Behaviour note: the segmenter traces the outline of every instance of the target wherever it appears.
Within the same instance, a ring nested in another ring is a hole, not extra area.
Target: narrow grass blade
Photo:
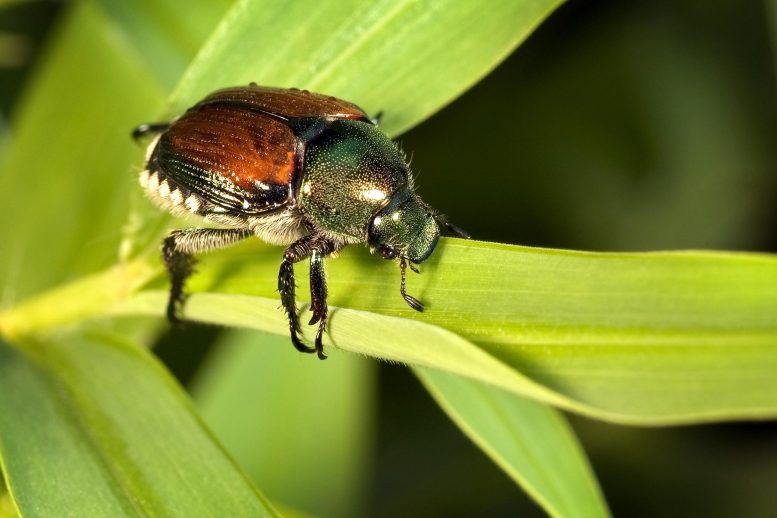
[[[547,406],[468,379],[429,369],[419,368],[414,371],[438,403],[460,429],[552,516],[563,517],[605,517],[609,514],[595,477],[573,432],[561,413]]]

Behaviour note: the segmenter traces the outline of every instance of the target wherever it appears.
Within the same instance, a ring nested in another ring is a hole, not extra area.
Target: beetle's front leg
[[[408,264],[414,272],[419,273],[417,269],[403,257],[400,260],[400,270],[401,274],[400,293],[403,298],[409,306],[419,312],[424,312],[424,305],[416,298],[406,293],[406,271]]]
[[[326,289],[323,267],[323,257],[336,250],[336,245],[322,237],[315,234],[311,234],[302,238],[291,245],[284,251],[284,258],[279,271],[278,286],[282,304],[288,316],[292,344],[301,352],[317,352],[320,359],[324,359],[322,340],[327,318]],[[311,324],[319,322],[319,328],[316,335],[315,348],[311,348],[303,343],[299,337],[300,328],[295,299],[295,282],[293,268],[293,264],[311,255],[311,270],[310,275],[313,318]]]
[[[281,264],[278,279],[278,290],[281,297],[282,305],[288,316],[291,339],[294,346],[298,351],[308,353],[315,352],[315,349],[304,344],[299,337],[300,329],[295,298],[295,282],[293,266],[295,259],[288,249],[284,254],[284,258]]]

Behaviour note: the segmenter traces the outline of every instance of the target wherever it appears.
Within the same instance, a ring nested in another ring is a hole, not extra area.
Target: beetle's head
[[[428,258],[434,249],[440,236],[440,229],[433,212],[420,198],[408,191],[401,191],[396,193],[392,201],[375,215],[370,224],[368,234],[368,243],[372,250],[377,252],[386,259],[405,259],[415,264],[421,263]]]
[[[431,255],[439,239],[442,227],[448,233],[459,237],[468,238],[466,232],[449,223],[444,216],[436,213],[409,189],[404,189],[394,194],[390,203],[377,212],[370,222],[368,233],[368,243],[371,249],[378,252],[384,258],[389,260],[398,259],[401,271],[401,279],[400,292],[406,302],[417,311],[423,311],[424,307],[422,303],[405,292],[406,267],[418,272],[414,265],[422,263]]]

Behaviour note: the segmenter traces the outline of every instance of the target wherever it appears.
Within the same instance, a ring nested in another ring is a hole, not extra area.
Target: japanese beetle
[[[460,237],[469,237],[421,200],[413,191],[413,180],[403,153],[358,106],[339,99],[302,90],[251,86],[228,88],[210,94],[173,122],[140,125],[132,134],[137,139],[150,134],[157,135],[148,147],[145,170],[140,173],[140,183],[153,201],[176,215],[195,214],[224,228],[195,228],[172,231],[162,242],[162,256],[172,282],[166,316],[175,322],[184,300],[184,281],[191,274],[197,253],[227,246],[253,235],[271,244],[286,245],[278,277],[278,291],[289,322],[291,340],[297,349],[324,357],[322,339],[327,321],[327,292],[324,271],[324,258],[349,244],[363,242],[386,259],[398,261],[401,274],[400,293],[409,306],[421,312],[424,305],[405,291],[406,270],[430,257],[442,229]],[[304,344],[299,337],[293,264],[310,256],[311,325],[318,323],[314,349]]]

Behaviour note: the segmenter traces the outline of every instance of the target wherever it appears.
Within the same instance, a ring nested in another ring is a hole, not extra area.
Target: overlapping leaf
[[[464,432],[537,501],[551,516],[566,517],[600,517],[610,515],[584,454],[566,420],[555,410],[545,405],[509,394],[501,390],[460,377],[427,369],[416,369],[417,374],[440,405]]]

